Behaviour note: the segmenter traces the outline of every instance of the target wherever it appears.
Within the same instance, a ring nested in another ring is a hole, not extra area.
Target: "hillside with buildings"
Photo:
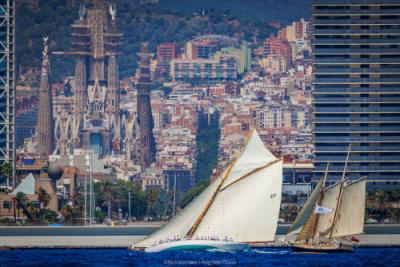
[[[124,41],[120,50],[125,56],[120,58],[121,73],[124,77],[133,75],[136,66],[137,58],[136,54],[139,50],[139,42],[144,41],[150,42],[150,50],[154,51],[156,45],[165,42],[176,41],[183,42],[199,35],[209,33],[222,34],[242,39],[252,43],[259,43],[272,33],[276,32],[276,26],[309,15],[295,12],[291,12],[284,16],[274,17],[277,6],[274,1],[231,1],[222,11],[220,1],[211,1],[207,4],[210,8],[202,12],[200,1],[190,1],[190,13],[186,1],[146,1],[133,1],[121,0],[117,2],[117,15],[120,21],[119,28],[124,35]],[[70,0],[66,1],[42,0],[18,0],[17,5],[17,11],[18,15],[16,23],[18,33],[17,52],[18,72],[19,84],[37,85],[41,55],[41,40],[45,35],[50,37],[50,51],[67,51],[71,32],[69,26],[78,16],[80,4],[91,1]],[[72,59],[67,57],[53,57],[52,62],[52,79],[59,80],[71,75],[73,71]],[[286,1],[283,6],[281,2],[279,7],[286,10],[285,6],[302,6],[304,1]],[[238,12],[238,2],[244,12]],[[265,11],[264,17],[260,16],[261,10]],[[257,10],[258,16],[253,15]]]

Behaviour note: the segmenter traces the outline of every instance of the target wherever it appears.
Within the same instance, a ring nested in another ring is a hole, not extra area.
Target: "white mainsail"
[[[262,242],[273,241],[275,235],[279,213],[279,209],[281,201],[282,167],[282,162],[280,161],[267,168],[263,169],[234,184],[220,191],[212,205],[204,217],[197,229],[194,235],[201,236],[217,236],[221,238],[228,237],[232,238],[235,242]]]
[[[229,174],[224,183],[223,188],[241,177],[257,169],[267,165],[277,160],[277,159],[264,145],[262,141],[256,131],[253,131],[250,136],[241,154],[237,159]]]
[[[363,232],[364,219],[365,211],[365,198],[366,182],[366,178],[362,178],[344,185],[343,191],[339,207],[337,213],[337,217],[333,227],[332,233],[332,237],[337,237],[351,235],[355,234],[359,234]]]
[[[145,248],[156,244],[161,240],[171,239],[177,237],[204,237],[217,236],[221,238],[230,237],[236,242],[258,242],[272,241],[276,231],[281,197],[282,175],[282,162],[272,155],[264,146],[257,132],[253,131],[237,160],[225,170],[225,172],[212,183],[193,201],[181,212],[177,215],[165,226],[134,246],[138,248]]]

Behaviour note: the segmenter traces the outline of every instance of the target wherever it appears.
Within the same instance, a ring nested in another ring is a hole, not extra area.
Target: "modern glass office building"
[[[15,129],[15,119],[14,115],[15,113],[14,109],[15,105],[15,58],[14,53],[15,49],[14,45],[14,33],[15,29],[14,12],[15,5],[14,0],[0,0],[0,164],[8,162],[14,165],[15,151],[14,139]]]
[[[339,179],[344,168],[347,151],[351,144],[351,150],[347,172],[350,178],[368,177],[368,187],[400,187],[400,0],[313,0],[313,11],[314,91],[314,105],[315,178],[319,179],[325,170],[327,163],[330,162],[329,180]]]

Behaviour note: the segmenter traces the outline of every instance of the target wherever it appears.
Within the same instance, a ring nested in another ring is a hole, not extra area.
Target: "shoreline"
[[[139,223],[126,226],[116,226],[112,227],[104,225],[86,226],[0,226],[0,249],[85,249],[120,249],[127,248],[150,234],[156,230],[162,225],[153,223]],[[400,247],[400,224],[394,225],[365,225],[363,234],[355,235],[360,241],[360,247]],[[272,248],[277,247],[288,247],[281,241],[290,225],[279,225],[277,231],[274,242],[263,244],[252,244],[254,248],[268,247]]]
[[[5,249],[121,249],[130,247],[131,245],[146,237],[144,236],[63,236],[47,236],[43,237],[35,236],[25,236],[11,237],[0,237],[0,250]],[[392,235],[356,235],[360,242],[360,247],[400,247],[400,234],[396,234]],[[289,247],[281,241],[274,241],[276,242],[261,244],[251,244],[251,248],[280,248]],[[280,235],[276,236],[276,240],[279,240],[285,236]]]

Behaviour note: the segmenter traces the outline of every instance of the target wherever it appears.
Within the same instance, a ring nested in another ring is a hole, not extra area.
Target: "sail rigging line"
[[[272,165],[281,161],[281,159],[277,159],[253,170],[245,174],[234,181],[228,184],[219,190],[221,192],[228,188],[229,187],[252,175],[253,174],[258,172],[266,168],[271,166]]]
[[[232,162],[228,167],[225,174],[222,178],[220,183],[213,194],[210,200],[202,212],[188,232],[187,235],[188,237],[192,238],[199,225],[213,203],[221,188],[237,161],[244,151],[251,137],[255,131],[255,129],[253,129],[247,137],[246,141],[243,146],[239,153],[237,154],[235,158]]]
[[[358,182],[367,178],[367,176],[363,176],[358,179],[348,182],[345,186],[346,187]]]
[[[351,144],[349,144],[348,151],[346,158],[345,164],[342,177],[340,182],[341,182],[338,199],[337,201],[333,219],[331,228],[329,234],[329,239],[333,238],[332,237],[334,226],[337,219],[338,214],[338,210],[340,203],[341,205],[341,200],[342,198],[346,172],[351,149]]]

